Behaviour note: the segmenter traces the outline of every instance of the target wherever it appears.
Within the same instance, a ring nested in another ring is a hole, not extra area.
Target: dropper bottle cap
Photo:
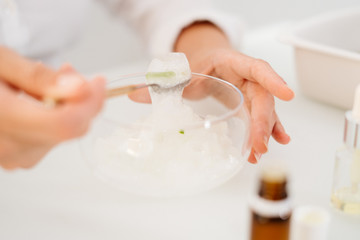
[[[345,115],[345,119],[344,138],[344,142],[348,147],[360,149],[360,84],[359,84],[356,89],[354,100],[353,108],[352,111],[347,111]]]
[[[292,218],[291,229],[291,240],[327,240],[328,230],[331,219],[330,213],[324,208],[320,206],[310,205],[302,205],[304,206],[299,206],[295,208]]]

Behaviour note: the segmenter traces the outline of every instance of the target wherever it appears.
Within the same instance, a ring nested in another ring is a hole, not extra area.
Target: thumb
[[[89,85],[85,78],[78,73],[68,64],[64,64],[59,70],[56,75],[55,79],[51,79],[43,88],[43,95],[42,93],[43,98],[58,99],[70,99],[77,98],[81,97],[84,93],[89,92]]]

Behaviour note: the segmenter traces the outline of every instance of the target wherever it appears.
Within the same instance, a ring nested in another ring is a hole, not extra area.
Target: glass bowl
[[[149,120],[153,110],[152,104],[148,103],[148,89],[142,89],[130,95],[124,95],[108,99],[101,114],[94,122],[88,134],[80,141],[83,153],[91,168],[96,176],[124,191],[142,195],[161,196],[182,196],[202,192],[216,187],[224,183],[236,174],[242,167],[249,155],[250,151],[249,137],[250,133],[250,118],[244,102],[243,94],[233,85],[226,81],[210,76],[193,73],[189,83],[184,89],[181,100],[186,107],[197,118],[189,122],[184,115],[177,116],[176,105],[164,119],[180,119],[174,126],[161,128],[162,124],[152,124]],[[118,80],[109,82],[107,88],[113,88],[133,84],[141,84],[146,82],[144,73],[123,76]]]

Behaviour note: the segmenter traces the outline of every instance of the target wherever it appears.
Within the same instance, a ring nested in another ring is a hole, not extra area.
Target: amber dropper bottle
[[[291,204],[288,196],[287,187],[287,178],[284,171],[277,169],[268,170],[263,171],[260,180],[260,184],[258,194],[250,201],[251,213],[251,240],[288,240],[289,238],[290,221],[291,211]]]

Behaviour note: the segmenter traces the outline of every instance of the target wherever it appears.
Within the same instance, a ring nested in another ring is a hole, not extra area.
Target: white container
[[[291,231],[291,240],[326,240],[327,238],[329,225],[331,220],[330,215],[327,210],[321,207],[317,206],[302,206],[295,208],[292,218]]]
[[[355,88],[360,81],[360,7],[355,8],[348,9],[325,14],[299,23],[292,31],[282,38],[283,41],[294,46],[294,50],[297,78],[301,91],[307,96],[325,103],[349,110],[352,106]]]

